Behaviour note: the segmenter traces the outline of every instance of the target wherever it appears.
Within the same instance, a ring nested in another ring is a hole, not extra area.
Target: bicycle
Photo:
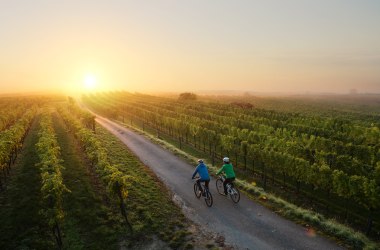
[[[233,183],[229,183],[226,185],[227,191],[227,195],[228,193],[234,203],[238,203],[240,200],[240,192],[235,186]],[[225,178],[223,175],[219,175],[217,180],[216,181],[216,187],[219,194],[225,196],[224,192],[224,188],[223,184],[225,180]]]
[[[198,179],[195,179],[194,188],[194,192],[196,197],[199,199],[201,196],[202,195],[204,196],[205,202],[208,207],[211,207],[213,203],[213,199],[211,193],[207,187],[206,187],[204,182],[200,182],[200,184],[202,188],[203,192],[201,194],[201,190],[200,192],[197,182]]]

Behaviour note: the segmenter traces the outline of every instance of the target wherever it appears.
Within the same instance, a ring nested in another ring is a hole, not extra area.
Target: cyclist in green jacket
[[[225,173],[225,179],[223,183],[224,189],[224,194],[227,195],[227,190],[226,186],[228,183],[232,183],[235,179],[235,172],[234,172],[232,164],[231,165],[230,160],[228,157],[224,157],[223,160],[223,165],[218,171],[216,174],[218,175],[223,172]]]

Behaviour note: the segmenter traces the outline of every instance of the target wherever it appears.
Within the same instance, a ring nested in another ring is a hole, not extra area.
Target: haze
[[[353,1],[347,0],[335,1],[282,1],[232,1],[228,0],[157,1],[38,1],[0,1],[0,93],[42,91],[67,91],[71,92],[104,90],[151,91],[172,91],[239,90],[262,92],[324,92],[347,93],[352,88],[361,93],[380,93],[380,1]]]

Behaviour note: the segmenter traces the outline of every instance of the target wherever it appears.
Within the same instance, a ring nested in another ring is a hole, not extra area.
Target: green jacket
[[[231,178],[235,177],[235,175],[232,164],[230,162],[229,164],[225,164],[220,168],[216,174],[218,175],[223,172],[226,174],[226,178]]]

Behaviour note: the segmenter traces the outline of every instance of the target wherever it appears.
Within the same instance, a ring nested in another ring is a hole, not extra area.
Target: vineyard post
[[[54,236],[58,245],[58,248],[61,249],[62,249],[62,245],[63,245],[62,241],[61,232],[59,226],[57,222],[55,222],[55,224],[52,229],[53,233]]]
[[[296,193],[299,194],[300,192],[301,183],[299,179],[297,179],[296,182]]]
[[[118,194],[120,204],[120,208],[122,215],[124,218],[127,226],[133,235],[133,229],[128,219],[127,214],[127,210],[124,201],[119,182],[116,182],[117,192],[117,196]]]
[[[215,151],[213,151],[212,154],[212,165],[215,165]]]
[[[241,150],[243,154],[244,164],[244,170],[247,170],[247,163],[248,147],[248,142],[246,141],[242,141],[241,144]]]
[[[253,156],[252,158],[252,174],[254,177],[255,173],[255,161]]]
[[[264,182],[263,187],[265,191],[266,189],[267,178],[266,171],[266,164],[263,162],[261,162],[262,164],[261,163],[263,170],[262,178]]]
[[[12,166],[14,164],[18,155],[18,151],[19,149],[15,144],[14,148],[14,152],[12,160]]]
[[[3,190],[2,180],[1,173],[0,174],[0,190]],[[0,165],[1,169],[0,170],[4,175],[4,172],[2,166]]]
[[[95,134],[96,132],[96,126],[95,117],[93,117],[92,122],[92,129]]]
[[[202,134],[205,136],[202,136],[203,146],[203,152],[206,152],[206,138],[208,138],[208,134],[207,131],[203,130],[202,129]]]
[[[372,214],[373,212],[373,208],[371,207],[370,206],[369,210],[367,222],[366,233],[366,235],[369,235],[371,231],[373,222]]]
[[[126,107],[126,103],[124,103],[122,112],[123,114],[123,123],[125,123],[125,113]]]

